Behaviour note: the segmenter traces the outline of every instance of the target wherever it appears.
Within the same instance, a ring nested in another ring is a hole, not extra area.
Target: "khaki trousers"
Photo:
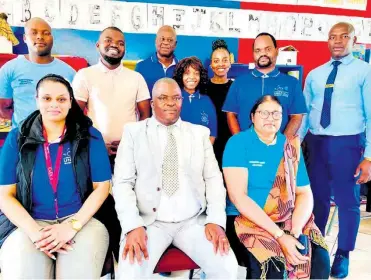
[[[17,228],[4,242],[0,252],[0,259],[1,275],[3,280],[14,279],[99,279],[101,274],[107,251],[108,250],[109,238],[108,232],[104,225],[93,217],[74,237],[73,250],[68,252],[68,254],[56,254],[56,261],[54,261],[38,250],[26,234]],[[37,220],[38,225],[45,226],[57,223],[57,220]]]

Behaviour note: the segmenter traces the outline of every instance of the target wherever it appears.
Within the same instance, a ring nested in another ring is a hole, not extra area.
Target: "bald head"
[[[176,40],[176,32],[174,28],[168,25],[163,25],[165,26],[160,27],[156,35],[157,36],[161,35],[164,32],[171,33],[172,35]]]
[[[154,86],[152,90],[152,99],[161,95],[162,94],[163,94],[165,87],[166,89],[167,92],[170,88],[173,91],[178,93],[181,94],[181,91],[179,86],[176,81],[170,78],[160,78],[154,85]]]
[[[332,26],[329,32],[329,36],[333,30],[333,29],[342,28],[346,29],[348,33],[350,36],[354,36],[355,32],[355,29],[353,25],[349,23],[345,22],[339,22]]]
[[[155,43],[157,54],[159,57],[171,59],[173,56],[177,43],[176,32],[171,26],[165,25],[158,30],[156,37]]]
[[[24,40],[27,45],[30,56],[31,55],[34,57],[51,57],[51,50],[53,46],[53,37],[51,33],[51,28],[49,24],[44,20],[38,17],[34,17],[28,21],[25,25],[25,29]]]
[[[38,17],[33,17],[35,18],[32,18],[28,21],[25,24],[24,29],[25,27],[25,32],[27,32],[27,30],[32,29],[36,27],[40,27],[51,32],[51,28],[49,24],[43,19]]]
[[[348,55],[352,52],[353,47],[357,39],[355,35],[355,30],[353,25],[345,22],[339,22],[332,27],[329,32],[328,41],[328,46],[331,53],[332,59],[339,60]]]
[[[166,126],[174,124],[179,118],[181,110],[182,104],[182,94],[180,89],[176,81],[170,78],[162,78],[156,82],[153,88],[151,105],[154,113],[155,118],[161,123]]]

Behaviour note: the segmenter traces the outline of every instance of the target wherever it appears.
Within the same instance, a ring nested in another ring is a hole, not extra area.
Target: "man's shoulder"
[[[319,73],[322,74],[321,72],[327,67],[328,67],[329,63],[330,62],[325,62],[327,63],[324,63],[321,65],[311,70],[308,74],[309,75],[314,75]]]
[[[1,68],[3,70],[11,71],[12,70],[16,70],[19,66],[24,67],[27,62],[28,62],[24,57],[20,55],[20,56],[14,58],[6,62]]]
[[[279,80],[280,80],[287,84],[292,84],[296,85],[299,82],[298,79],[286,73],[284,73],[280,71],[280,74],[278,76]]]
[[[210,132],[209,128],[206,127],[201,125],[195,124],[185,121],[182,120],[182,128],[186,130],[188,130],[192,132],[196,135],[198,135],[202,136],[206,134],[210,134]]]
[[[149,56],[145,59],[138,62],[137,65],[138,66],[140,67],[146,65],[153,63],[152,55]]]
[[[58,58],[55,58],[55,64],[59,66],[58,67],[66,68],[65,69],[66,71],[70,71],[71,72],[76,73],[75,69],[72,67],[67,63]]]
[[[135,133],[140,131],[145,128],[150,120],[150,118],[147,118],[147,119],[135,122],[131,122],[127,123],[124,125],[124,129],[126,132]]]
[[[124,66],[123,65],[122,72],[125,77],[126,78],[132,81],[134,80],[132,79],[137,80],[143,78],[142,74],[138,72],[128,68]]]

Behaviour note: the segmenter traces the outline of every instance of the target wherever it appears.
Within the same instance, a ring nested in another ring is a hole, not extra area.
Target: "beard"
[[[124,55],[121,56],[116,58],[117,57],[112,57],[102,54],[101,54],[103,59],[109,64],[111,65],[115,65],[120,64],[121,61]]]
[[[259,68],[267,68],[271,66],[272,65],[272,61],[270,57],[264,55],[264,56],[259,57],[258,61],[257,59],[257,64]],[[260,63],[261,58],[265,58],[269,61],[267,63],[263,64]]]

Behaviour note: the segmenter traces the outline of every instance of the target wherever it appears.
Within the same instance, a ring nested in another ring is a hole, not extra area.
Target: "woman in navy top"
[[[226,113],[222,111],[222,108],[226,98],[229,89],[233,82],[232,80],[228,78],[228,73],[231,67],[230,53],[227,45],[225,41],[221,39],[213,41],[212,47],[211,62],[210,66],[214,74],[207,84],[207,94],[210,98],[215,106],[217,117],[217,125],[218,136],[213,146],[215,155],[221,169],[222,166],[222,157],[226,143],[231,136],[232,135],[229,129],[227,119]]]
[[[104,142],[100,132],[93,128],[91,120],[85,116],[75,101],[71,86],[63,77],[56,75],[47,75],[38,82],[36,89],[38,110],[31,114],[20,127],[10,131],[2,150],[0,162],[0,222],[1,270],[3,278],[8,279],[34,278],[39,279],[62,278],[85,278],[96,279],[100,277],[109,244],[109,237],[106,226],[93,217],[102,206],[109,194],[111,175],[110,165]]]
[[[249,278],[281,279],[286,277],[300,279],[304,278],[329,279],[329,257],[324,239],[314,222],[314,218],[312,214],[313,206],[313,198],[308,178],[300,147],[300,141],[298,137],[289,141],[279,131],[282,119],[282,107],[276,97],[267,95],[259,99],[252,109],[251,113],[252,127],[231,137],[226,146],[223,158],[223,170],[228,192],[227,211],[227,234],[231,245],[238,259],[248,267]],[[307,253],[298,250],[307,248]]]
[[[217,118],[215,108],[210,98],[206,94],[206,87],[208,79],[207,72],[200,60],[196,57],[189,57],[179,61],[174,71],[174,79],[178,84],[182,91],[183,102],[180,116],[182,120],[195,124],[202,125],[210,129],[210,139],[213,144],[217,135]]]

